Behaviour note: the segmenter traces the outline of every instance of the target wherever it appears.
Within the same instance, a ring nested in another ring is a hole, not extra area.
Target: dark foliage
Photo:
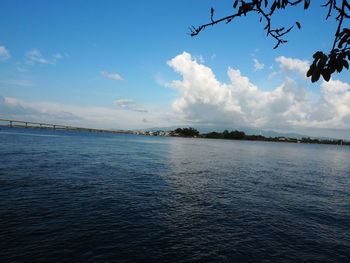
[[[279,137],[265,137],[261,135],[247,135],[242,131],[237,131],[237,130],[229,132],[230,131],[226,130],[222,133],[218,132],[211,132],[206,134],[202,134],[198,137],[213,139],[221,139],[238,140],[261,141],[279,142],[296,143],[301,143],[322,144],[345,145],[350,145],[350,141],[336,140],[331,140],[323,139],[325,140],[308,138],[303,138],[299,140],[295,138]]]
[[[199,135],[199,131],[191,127],[187,128],[178,128],[174,131],[178,136],[187,137],[197,137]]]
[[[318,81],[321,75],[328,82],[332,74],[336,72],[341,72],[344,68],[349,69],[350,53],[350,30],[342,25],[344,20],[350,18],[350,5],[348,0],[326,0],[322,6],[327,9],[326,19],[334,15],[338,23],[332,48],[328,54],[318,51],[313,55],[313,61],[307,73],[307,77],[311,77],[312,82]],[[271,23],[271,19],[276,11],[282,9],[286,9],[291,6],[303,5],[304,10],[309,8],[311,0],[252,0],[248,1],[240,0],[234,0],[233,5],[234,13],[228,16],[216,19],[214,17],[215,11],[214,7],[210,9],[210,22],[197,27],[191,26],[191,36],[196,36],[203,30],[208,27],[220,23],[229,23],[238,17],[245,16],[250,13],[255,13],[260,15],[260,22],[264,21],[265,25],[264,29],[268,35],[274,38],[277,42],[274,48],[280,47],[278,46],[288,41],[283,37],[290,32],[296,25],[298,29],[301,29],[301,25],[297,20],[293,25],[288,27],[272,28]]]
[[[322,144],[345,145],[350,145],[350,141],[336,140],[326,140],[307,138],[303,138],[299,140],[295,138],[279,137],[265,137],[261,135],[248,135],[241,131],[236,130],[232,131],[226,130],[222,132],[212,132],[204,134],[200,134],[199,131],[193,128],[189,127],[190,128],[178,128],[170,132],[170,136],[193,137],[213,139],[241,140],[258,141],[286,142],[291,143],[303,143]]]
[[[237,131],[237,130],[229,132],[226,129],[223,133],[223,138],[226,139],[233,139],[240,140],[245,138],[246,136],[244,132],[242,131]]]

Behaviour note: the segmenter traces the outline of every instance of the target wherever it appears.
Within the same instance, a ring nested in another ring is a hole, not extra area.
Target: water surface
[[[65,131],[36,130],[0,127],[0,262],[57,261],[100,262],[335,262],[348,262],[350,255],[350,146],[293,144],[281,143],[175,138]]]

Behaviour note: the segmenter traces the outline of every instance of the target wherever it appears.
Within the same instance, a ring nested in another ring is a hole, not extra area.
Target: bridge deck
[[[11,127],[19,127],[32,128],[53,129],[77,130],[83,131],[98,132],[121,133],[129,133],[128,131],[116,130],[112,130],[100,129],[90,128],[78,127],[66,125],[56,124],[46,123],[27,121],[16,120],[4,119],[0,119],[0,122],[8,122],[8,126]],[[29,126],[31,125],[36,125],[34,126]]]

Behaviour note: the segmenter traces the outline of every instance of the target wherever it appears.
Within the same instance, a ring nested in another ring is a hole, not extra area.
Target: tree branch
[[[341,0],[341,7],[338,7],[336,0],[329,0],[321,7],[328,7],[328,10],[326,20],[332,15],[332,12],[337,12],[336,19],[338,23],[332,48],[328,55],[327,55],[320,51],[316,52],[313,56],[314,60],[307,74],[308,78],[310,76],[313,83],[321,76],[327,81],[329,80],[331,75],[336,71],[341,72],[343,68],[349,69],[350,53],[348,46],[350,43],[350,30],[347,28],[343,28],[344,17],[346,19],[350,18],[350,6],[347,0]],[[237,10],[234,14],[218,19],[213,19],[215,9],[211,8],[211,22],[197,27],[190,27],[191,35],[192,37],[197,35],[202,31],[209,26],[213,26],[221,22],[229,23],[234,19],[243,15],[245,16],[252,12],[261,15],[260,22],[261,22],[263,18],[266,24],[264,28],[269,36],[273,37],[277,42],[273,49],[278,48],[280,44],[288,42],[283,37],[289,33],[294,27],[293,25],[287,28],[283,27],[279,28],[271,28],[271,19],[276,10],[285,9],[289,6],[295,6],[304,3],[304,8],[305,10],[309,8],[311,0],[297,0],[293,1],[287,0],[251,0],[246,2],[245,0],[233,0],[233,9]],[[295,22],[295,23],[300,30],[301,27],[300,22]]]

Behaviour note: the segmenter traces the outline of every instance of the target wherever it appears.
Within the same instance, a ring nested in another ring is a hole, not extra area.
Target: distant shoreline
[[[342,145],[350,146],[350,141],[339,139],[335,139],[331,140],[306,137],[299,139],[288,137],[281,136],[275,137],[267,137],[260,135],[247,135],[242,131],[235,130],[230,132],[227,129],[223,132],[213,132],[201,134],[195,129],[190,127],[188,128],[178,128],[172,131],[165,132],[163,131],[147,131],[142,133],[138,132],[136,134],[156,136],[180,137],[187,138],[197,138],[216,139],[233,140],[256,141],[281,142],[293,143],[314,144]]]
[[[90,128],[74,127],[67,126],[67,127],[60,126],[54,128],[49,126],[17,125],[0,125],[0,127],[13,128],[35,129],[42,130],[59,130],[82,131],[89,132],[112,133],[129,134],[151,136],[173,137],[188,138],[220,139],[225,140],[255,141],[276,142],[294,143],[311,144],[336,145],[341,145],[350,146],[350,141],[343,140],[339,139],[327,140],[319,139],[315,139],[308,137],[304,137],[300,139],[293,138],[280,136],[276,137],[267,137],[260,135],[246,135],[244,132],[235,130],[230,132],[226,131],[222,132],[213,132],[201,134],[196,130],[192,128],[195,134],[182,134],[174,131],[182,128],[171,131],[163,132],[165,131],[145,131],[143,132],[127,130],[107,130]]]

